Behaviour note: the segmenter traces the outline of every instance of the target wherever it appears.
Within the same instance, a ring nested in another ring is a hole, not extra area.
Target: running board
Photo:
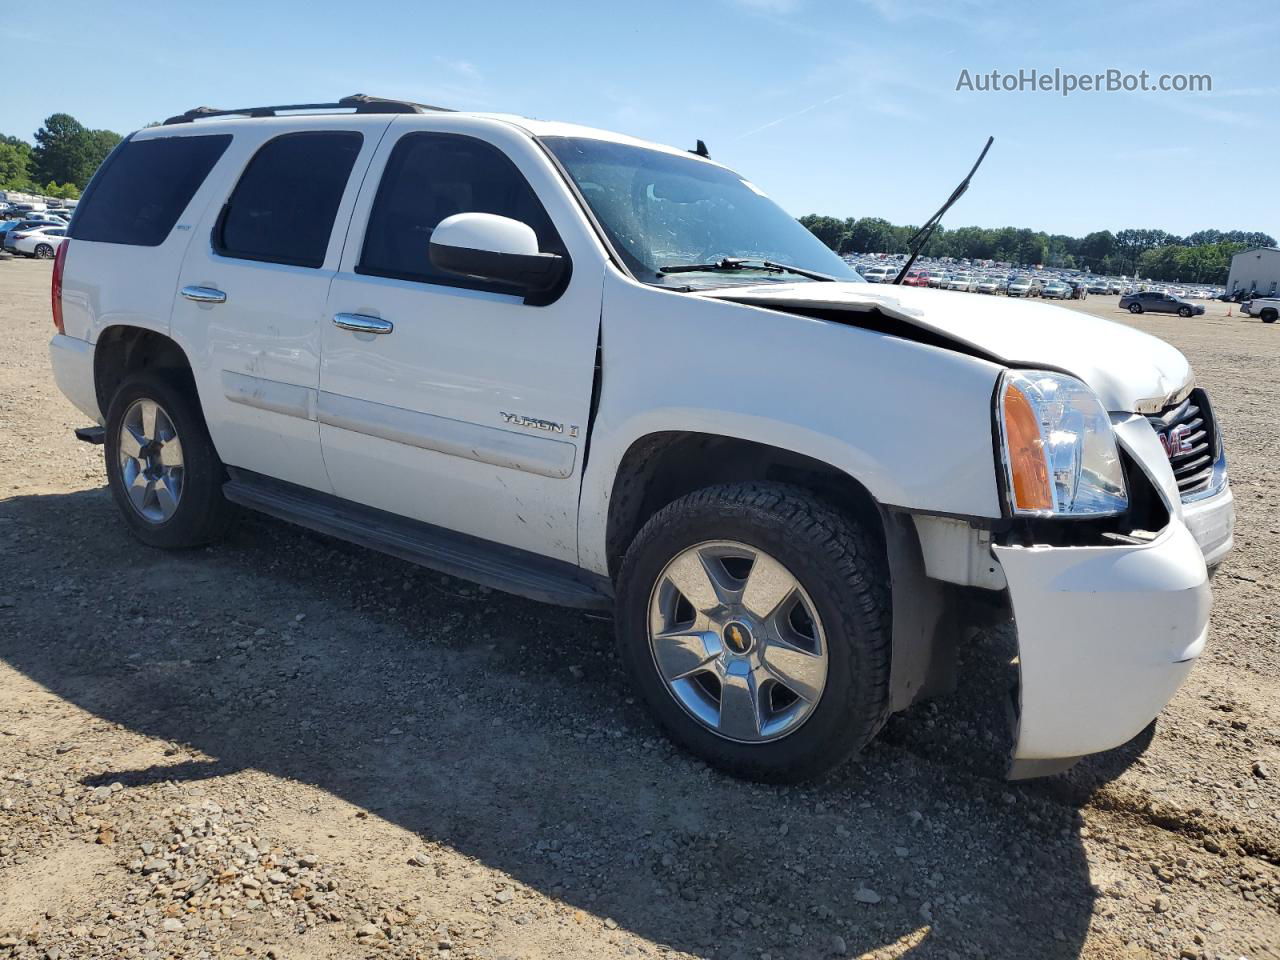
[[[603,610],[612,609],[612,590],[610,582],[567,563],[406,518],[330,495],[236,468],[228,468],[231,478],[222,488],[227,499],[242,506],[455,577],[545,603],[575,608]]]

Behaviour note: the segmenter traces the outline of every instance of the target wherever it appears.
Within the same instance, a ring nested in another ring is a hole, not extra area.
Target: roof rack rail
[[[269,117],[291,112],[310,111],[316,112],[350,110],[357,114],[418,114],[428,112],[454,112],[449,108],[418,103],[405,100],[382,98],[361,94],[353,94],[334,102],[265,106],[231,109],[221,109],[204,106],[191,109],[182,114],[167,118],[162,125],[173,125],[224,116]]]

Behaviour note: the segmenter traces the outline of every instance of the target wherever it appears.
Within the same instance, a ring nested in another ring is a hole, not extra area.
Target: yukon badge
[[[535,429],[553,433],[562,434],[567,432],[564,424],[538,418],[527,417],[521,414],[504,412],[500,411],[500,415],[505,423],[512,424],[517,426]],[[568,437],[578,437],[579,427],[571,424],[567,429]]]

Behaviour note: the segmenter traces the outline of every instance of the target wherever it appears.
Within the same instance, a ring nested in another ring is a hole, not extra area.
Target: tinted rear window
[[[155,247],[165,240],[196,191],[232,140],[229,134],[125,141],[109,156],[91,182],[75,213],[70,234],[74,239]]]
[[[241,177],[222,214],[214,237],[214,249],[222,256],[318,268],[323,264],[338,208],[364,137],[360,133],[335,131],[286,134],[267,142],[254,156]]]

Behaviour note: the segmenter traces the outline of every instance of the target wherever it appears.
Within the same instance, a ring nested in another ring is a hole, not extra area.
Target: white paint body
[[[1162,491],[1171,512],[1170,525],[1152,543],[1085,548],[995,547],[982,587],[1008,584],[1024,663],[1019,758],[1070,757],[1115,746],[1142,728],[1171,696],[1204,643],[1209,603],[1206,566],[1230,550],[1230,489],[1185,510],[1152,427],[1133,411],[1184,388],[1192,373],[1178,350],[1130,328],[1050,306],[992,298],[966,298],[933,289],[851,283],[793,283],[692,294],[642,284],[618,267],[537,136],[563,134],[641,144],[616,134],[508,117],[444,113],[400,116],[320,116],[218,121],[142,130],[136,138],[230,133],[234,138],[163,244],[144,248],[72,240],[64,277],[64,331],[50,346],[60,389],[88,416],[103,421],[93,387],[94,344],[113,325],[139,326],[171,337],[187,355],[214,443],[225,463],[608,575],[605,535],[615,475],[631,445],[656,432],[695,431],[753,441],[813,457],[858,480],[883,506],[984,521],[1003,516],[992,442],[992,397],[1005,365],[1041,365],[1067,370],[1091,386],[1115,419],[1120,440]],[[527,306],[520,297],[358,273],[355,268],[381,174],[398,138],[419,131],[463,133],[501,150],[534,187],[574,265],[566,291],[550,306]],[[248,161],[264,142],[285,132],[313,130],[358,130],[364,138],[320,269],[224,259],[209,244],[212,225]],[[791,306],[880,312],[977,348],[986,357],[782,311]],[[926,538],[927,550],[966,550],[964,557],[932,556],[930,570],[973,570],[972,547],[949,535]],[[351,332],[332,323],[338,313],[391,321],[390,336]],[[179,293],[188,284],[224,291],[225,303],[196,304]],[[598,409],[590,411],[598,341],[602,356]]]

